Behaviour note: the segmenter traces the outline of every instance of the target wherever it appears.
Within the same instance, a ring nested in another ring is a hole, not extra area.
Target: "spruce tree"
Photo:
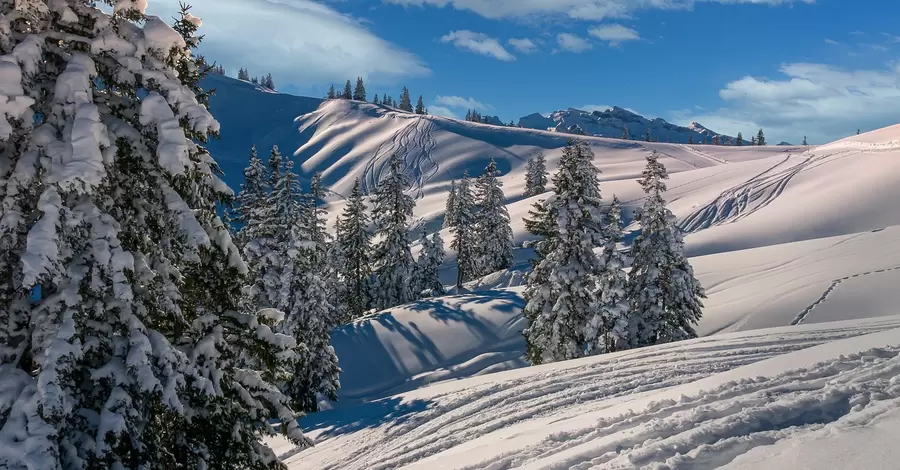
[[[467,112],[465,118],[466,121],[472,121],[472,111],[471,109],[467,109]]]
[[[593,353],[613,352],[628,347],[628,300],[626,296],[628,285],[624,257],[618,249],[622,239],[621,207],[618,198],[614,196],[606,218],[602,236],[604,241],[603,252],[600,258],[602,269],[597,277],[597,293],[599,305],[587,327],[586,338],[593,339],[589,344],[589,350]]]
[[[238,77],[236,77],[240,80],[249,81],[250,77],[249,78],[249,73],[246,69],[242,68],[240,68],[238,73]]]
[[[524,312],[528,325],[524,331],[527,356],[533,365],[581,357],[594,352],[598,339],[606,334],[603,330],[604,323],[593,320],[599,306],[598,291],[598,277],[604,267],[592,249],[602,242],[602,217],[598,176],[599,170],[592,164],[593,156],[586,144],[571,141],[564,151],[557,172],[553,177],[555,196],[548,201],[549,211],[556,215],[555,237],[552,248],[529,275],[525,295],[527,303]]]
[[[445,206],[445,213],[442,225],[443,228],[450,228],[456,225],[457,218],[456,214],[457,206],[456,198],[457,194],[457,185],[456,180],[452,180]]]
[[[265,77],[262,82],[262,85],[267,88],[274,91],[275,90],[275,86],[273,78],[270,72]]]
[[[420,115],[425,114],[425,109],[422,95],[420,95],[417,100],[417,103],[415,109],[415,113]]]
[[[404,86],[401,92],[401,96],[399,104],[397,107],[402,111],[411,112],[413,111],[413,106],[412,108],[411,100],[408,88]]]
[[[345,283],[345,288],[348,320],[356,319],[363,315],[368,308],[370,296],[369,287],[371,272],[370,266],[371,260],[371,236],[368,230],[369,221],[359,179],[357,179],[352,190],[342,215],[338,220],[337,241],[341,249],[345,262],[342,275]]]
[[[758,132],[756,140],[757,145],[762,146],[766,145],[766,142],[764,134],[762,127]]]
[[[666,189],[665,180],[669,177],[665,168],[658,160],[659,154],[654,151],[647,159],[647,166],[643,172],[640,182],[647,197],[643,206],[634,216],[641,226],[641,232],[632,245],[633,265],[629,276],[628,297],[630,301],[629,339],[631,347],[637,347],[697,337],[694,327],[701,316],[701,299],[705,298],[703,290],[693,275],[693,271],[683,252],[683,241],[674,216],[667,210],[662,194]]]
[[[463,282],[471,280],[478,273],[477,242],[477,228],[475,220],[476,204],[468,173],[464,171],[464,176],[456,185],[456,189],[454,193],[454,206],[449,224],[450,231],[455,236],[451,246],[457,253],[457,265],[458,269],[457,282],[457,287],[462,287]]]
[[[372,103],[376,105],[380,105],[381,103],[379,99],[379,98],[378,94],[375,94],[373,99]]]
[[[328,92],[326,96],[326,99],[336,99],[337,97],[334,85],[331,85]]]
[[[363,80],[360,76],[357,79],[355,88],[353,94],[353,99],[359,101],[366,101],[366,91]]]
[[[512,248],[512,231],[510,225],[510,218],[505,203],[505,199],[502,189],[502,184],[498,178],[499,174],[493,157],[481,177],[477,180],[475,192],[478,201],[475,222],[477,229],[477,275],[484,275],[509,268],[512,264],[513,259]]]
[[[343,99],[348,100],[352,99],[353,95],[352,94],[351,84],[350,80],[347,80],[342,94],[341,97]]]
[[[259,158],[255,144],[251,149],[248,166],[244,170],[244,181],[230,213],[230,222],[236,225],[237,232],[236,243],[242,250],[247,241],[248,234],[258,230],[267,207],[266,201],[270,190],[266,164]]]
[[[82,1],[64,0],[47,7],[46,2],[3,3],[0,49],[9,59],[5,63],[7,118],[0,127],[0,201],[0,376],[0,467],[46,469],[93,468],[285,468],[260,438],[276,431],[272,418],[301,446],[308,446],[284,397],[274,385],[292,361],[293,339],[271,332],[278,314],[246,309],[239,302],[247,267],[216,210],[233,199],[217,165],[202,145],[220,129],[207,107],[209,94],[198,85],[209,66],[193,54],[199,20],[184,7],[173,29],[158,18],[144,15],[142,2],[118,2],[111,15]]]
[[[415,293],[417,297],[435,297],[444,295],[444,288],[439,276],[439,270],[443,262],[445,254],[442,239],[439,232],[435,232],[430,238],[424,229],[420,240],[421,250],[416,264],[414,285],[415,287]]]
[[[414,298],[410,282],[414,269],[414,263],[410,249],[410,243],[408,235],[409,220],[412,216],[415,203],[412,197],[404,193],[411,185],[403,170],[403,159],[395,153],[390,159],[388,176],[376,186],[373,201],[373,218],[376,234],[379,240],[374,249],[373,262],[374,270],[373,301],[375,307],[380,310],[409,302]]]
[[[524,196],[531,197],[545,192],[548,179],[548,174],[546,166],[546,158],[543,152],[540,152],[528,160],[526,170],[526,184]]]
[[[736,145],[739,146],[743,146],[744,144],[742,133],[739,132],[736,138]]]

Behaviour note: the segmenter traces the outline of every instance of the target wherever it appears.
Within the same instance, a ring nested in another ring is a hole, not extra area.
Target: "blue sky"
[[[202,51],[234,73],[241,65],[255,74],[272,73],[280,90],[305,95],[322,96],[332,82],[337,86],[361,74],[367,81],[369,94],[390,92],[396,99],[403,84],[423,97],[432,114],[464,116],[467,105],[509,121],[531,113],[573,107],[593,109],[616,105],[681,124],[695,120],[720,133],[749,135],[763,126],[770,141],[825,142],[864,130],[900,122],[900,2],[887,0],[526,0],[192,0],[195,14],[206,20],[201,31],[207,36]],[[150,13],[171,16],[177,4],[176,0],[150,0]]]

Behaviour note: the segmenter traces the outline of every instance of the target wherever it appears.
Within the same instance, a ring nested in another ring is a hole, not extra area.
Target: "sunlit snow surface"
[[[643,196],[636,182],[648,153],[657,149],[671,174],[666,199],[687,233],[686,246],[696,273],[709,295],[698,330],[704,337],[694,341],[532,368],[523,361],[521,275],[530,252],[518,248],[516,272],[499,273],[468,286],[475,292],[423,301],[391,309],[334,331],[333,341],[343,368],[341,400],[334,409],[305,417],[301,423],[317,441],[317,447],[297,453],[281,439],[272,441],[292,469],[473,468],[688,468],[795,469],[896,468],[897,450],[900,358],[900,288],[900,129],[895,126],[818,147],[728,147],[655,143],[589,138],[601,171],[601,190],[607,203],[615,193],[625,205],[627,222]],[[403,154],[417,199],[416,224],[438,230],[449,184],[465,171],[477,176],[492,156],[499,162],[517,245],[530,238],[521,220],[537,198],[522,199],[525,161],[543,151],[552,170],[569,135],[470,123],[432,116],[422,117],[357,102],[307,100],[231,86],[226,79],[219,107],[224,139],[211,148],[228,173],[238,175],[245,159],[244,142],[276,143],[293,155],[304,178],[322,170],[330,196],[332,218],[357,177],[371,190],[390,154]],[[449,283],[455,274],[455,254],[450,252],[442,274]],[[237,128],[241,146],[230,145],[228,127]]]

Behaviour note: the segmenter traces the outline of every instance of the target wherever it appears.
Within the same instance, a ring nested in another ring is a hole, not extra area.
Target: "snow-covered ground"
[[[471,293],[421,301],[382,312],[335,331],[332,338],[343,368],[340,404],[300,420],[318,444],[298,454],[282,441],[273,441],[292,468],[694,468],[893,468],[899,453],[888,444],[900,429],[900,382],[900,310],[900,205],[900,125],[816,147],[734,147],[640,142],[587,137],[596,155],[606,202],[615,194],[624,202],[626,222],[643,200],[637,180],[649,151],[660,151],[671,175],[666,198],[685,231],[688,255],[707,294],[699,340],[538,367],[524,367],[520,286],[530,252],[519,248],[514,271],[498,273],[467,285]],[[449,183],[467,171],[477,176],[491,157],[498,161],[517,245],[529,239],[522,220],[537,197],[523,199],[525,161],[543,151],[553,169],[569,136],[561,133],[478,124],[431,116],[416,116],[368,104],[338,100],[320,104],[301,100],[277,109],[302,116],[265,133],[246,129],[241,136],[276,142],[289,154],[291,149],[304,179],[321,170],[332,195],[332,218],[357,177],[371,189],[391,153],[403,154],[415,187],[417,224],[439,230]],[[227,120],[223,122],[224,143],[212,151],[231,175],[242,167],[227,134]],[[456,275],[452,251],[442,271],[447,283]],[[221,94],[250,101],[258,90],[241,90]]]
[[[382,469],[397,468],[452,469],[667,468],[706,469],[728,465],[732,468],[797,469],[889,468],[900,454],[890,443],[900,423],[900,316],[881,319],[795,326],[720,335],[684,342],[446,382],[351,407],[317,413],[304,420],[317,447],[294,454],[291,445],[277,438],[271,442],[292,469]],[[836,452],[835,440],[841,450],[870,437],[883,445],[866,451]],[[841,436],[850,435],[853,441],[843,442]]]

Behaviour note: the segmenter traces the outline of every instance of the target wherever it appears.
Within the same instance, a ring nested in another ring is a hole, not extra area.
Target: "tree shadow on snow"
[[[413,414],[426,410],[429,405],[428,401],[417,399],[404,403],[400,397],[390,397],[348,407],[322,411],[310,414],[300,419],[299,422],[305,433],[315,430],[321,430],[320,439],[325,439],[355,432],[365,429],[381,427],[387,425],[388,429],[392,427],[404,424]]]

